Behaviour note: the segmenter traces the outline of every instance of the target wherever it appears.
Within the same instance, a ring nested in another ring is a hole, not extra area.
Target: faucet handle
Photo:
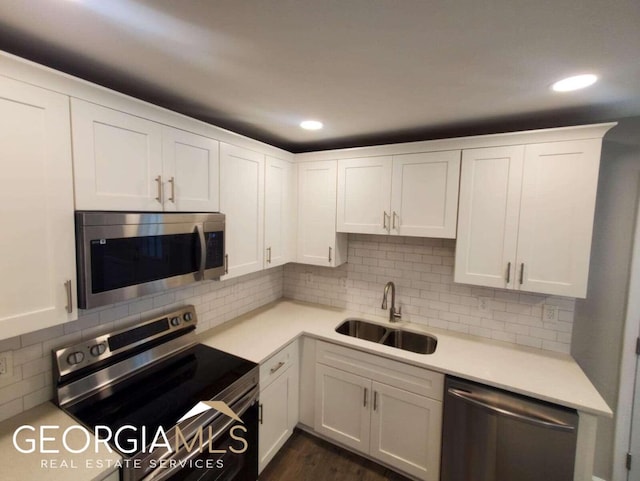
[[[402,311],[401,306],[398,306],[398,308],[393,310],[393,318],[396,319],[401,319],[402,313]]]

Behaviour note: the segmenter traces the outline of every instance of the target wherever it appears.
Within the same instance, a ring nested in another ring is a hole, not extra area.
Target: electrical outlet
[[[7,351],[0,354],[0,378],[6,378],[13,376],[13,351]]]
[[[340,279],[340,288],[342,289],[346,289],[347,287],[347,278],[345,277],[341,278]]]
[[[306,272],[304,275],[306,285],[311,285],[313,282],[313,274],[310,272]]]
[[[491,298],[487,297],[478,297],[478,310],[483,313],[490,313],[491,311]]]
[[[558,321],[558,308],[557,306],[549,305],[545,305],[547,304],[543,305],[542,316],[542,320],[545,322],[553,322]]]

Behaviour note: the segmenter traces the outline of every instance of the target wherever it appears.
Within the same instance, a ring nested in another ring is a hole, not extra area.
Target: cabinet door
[[[302,163],[298,165],[298,245],[297,258],[300,263],[324,266],[336,266],[336,187],[337,161],[320,161],[318,162]]]
[[[165,182],[164,205],[164,211],[207,212],[219,212],[219,143],[212,139],[181,130],[163,126],[162,132],[163,140],[163,178]]]
[[[337,232],[380,234],[388,234],[390,226],[390,208],[392,161],[391,157],[374,157],[370,158],[338,160]]]
[[[371,437],[370,452],[371,456],[418,478],[429,481],[439,480],[440,449],[442,424],[442,403],[437,401],[380,383],[373,382],[373,410],[371,416]]]
[[[267,157],[266,162],[265,189],[265,268],[281,265],[295,260],[295,224],[296,220],[295,191],[295,166],[291,163],[283,160]]]
[[[454,281],[467,284],[472,284],[500,288],[511,288],[515,285],[516,269],[515,264],[524,148],[520,146],[463,150],[462,159]]]
[[[3,233],[0,237],[0,271],[4,274],[0,283],[0,338],[6,338],[69,321],[77,318],[75,293],[76,289],[73,189],[71,151],[71,140],[68,97],[5,78],[0,76],[0,166],[2,178],[0,221]],[[67,290],[74,297],[69,305]]]
[[[348,447],[365,453],[369,453],[371,380],[321,364],[317,364],[316,371],[315,431],[343,444]]]
[[[162,130],[161,125],[141,118],[77,99],[71,99],[75,188],[76,210],[126,210],[159,211],[163,209],[162,188]]]
[[[524,163],[517,257],[519,288],[525,291],[584,298],[586,295],[593,221],[595,205],[601,143],[600,139],[547,143],[526,146]]]
[[[220,202],[221,212],[226,215],[226,225],[225,236],[227,259],[227,268],[228,274],[223,278],[228,278],[261,270],[263,266],[264,252],[263,248],[264,232],[264,155],[245,149],[227,144],[221,142],[220,151],[220,161],[221,195]]]
[[[460,162],[460,150],[430,153],[419,153],[394,156],[393,161],[391,215],[391,233],[397,235],[428,237],[455,238],[457,221]]]
[[[291,435],[297,422],[298,398],[297,366],[292,366],[283,373],[265,389],[261,391],[260,396],[259,452],[259,472],[261,472],[284,444]]]

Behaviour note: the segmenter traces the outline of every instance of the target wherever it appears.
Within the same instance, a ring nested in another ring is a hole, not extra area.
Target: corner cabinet
[[[298,218],[297,263],[334,267],[338,266],[347,261],[347,235],[336,233],[336,185],[337,165],[336,161],[301,162],[298,166]]]
[[[263,470],[291,435],[298,421],[299,380],[298,349],[298,342],[294,341],[260,365],[260,394],[259,417],[259,473]]]
[[[337,228],[338,232],[400,235],[407,236],[455,238],[456,230],[458,190],[460,163],[460,150],[437,152],[425,152],[390,156],[344,159],[338,160]]]
[[[224,143],[220,144],[220,210],[226,215],[225,246],[225,275],[222,279],[234,277],[262,270],[264,259],[264,196],[265,156],[257,152]]]
[[[73,98],[71,102],[76,209],[81,210],[156,211],[219,211],[219,187],[218,142],[206,137],[170,127],[136,116],[82,100]]]
[[[444,378],[442,374],[337,345],[319,341],[316,345],[315,423],[314,431],[347,447],[365,454],[405,473],[426,481],[437,481],[439,476]]]
[[[293,163],[267,156],[265,168],[265,232],[264,236],[265,248],[265,258],[264,267],[266,268],[278,266],[295,260],[296,247],[295,243],[296,235],[297,210],[295,205],[296,193],[296,168]]]
[[[586,139],[491,148],[471,149],[463,151],[454,282],[582,298],[586,297],[593,221],[595,205],[601,145],[601,139]]]
[[[0,216],[3,232],[0,238],[0,271],[4,273],[0,288],[0,340],[77,319],[73,188],[70,126],[68,97],[0,76],[0,161],[3,183],[0,195],[3,207]]]

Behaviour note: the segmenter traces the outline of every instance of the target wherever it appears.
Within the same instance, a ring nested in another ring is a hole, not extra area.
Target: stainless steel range
[[[194,332],[197,321],[195,307],[189,306],[152,319],[128,329],[121,330],[54,351],[54,376],[58,405],[123,457],[121,476],[123,481],[231,480],[252,481],[257,480],[258,386],[259,369],[256,364],[198,343]]]

